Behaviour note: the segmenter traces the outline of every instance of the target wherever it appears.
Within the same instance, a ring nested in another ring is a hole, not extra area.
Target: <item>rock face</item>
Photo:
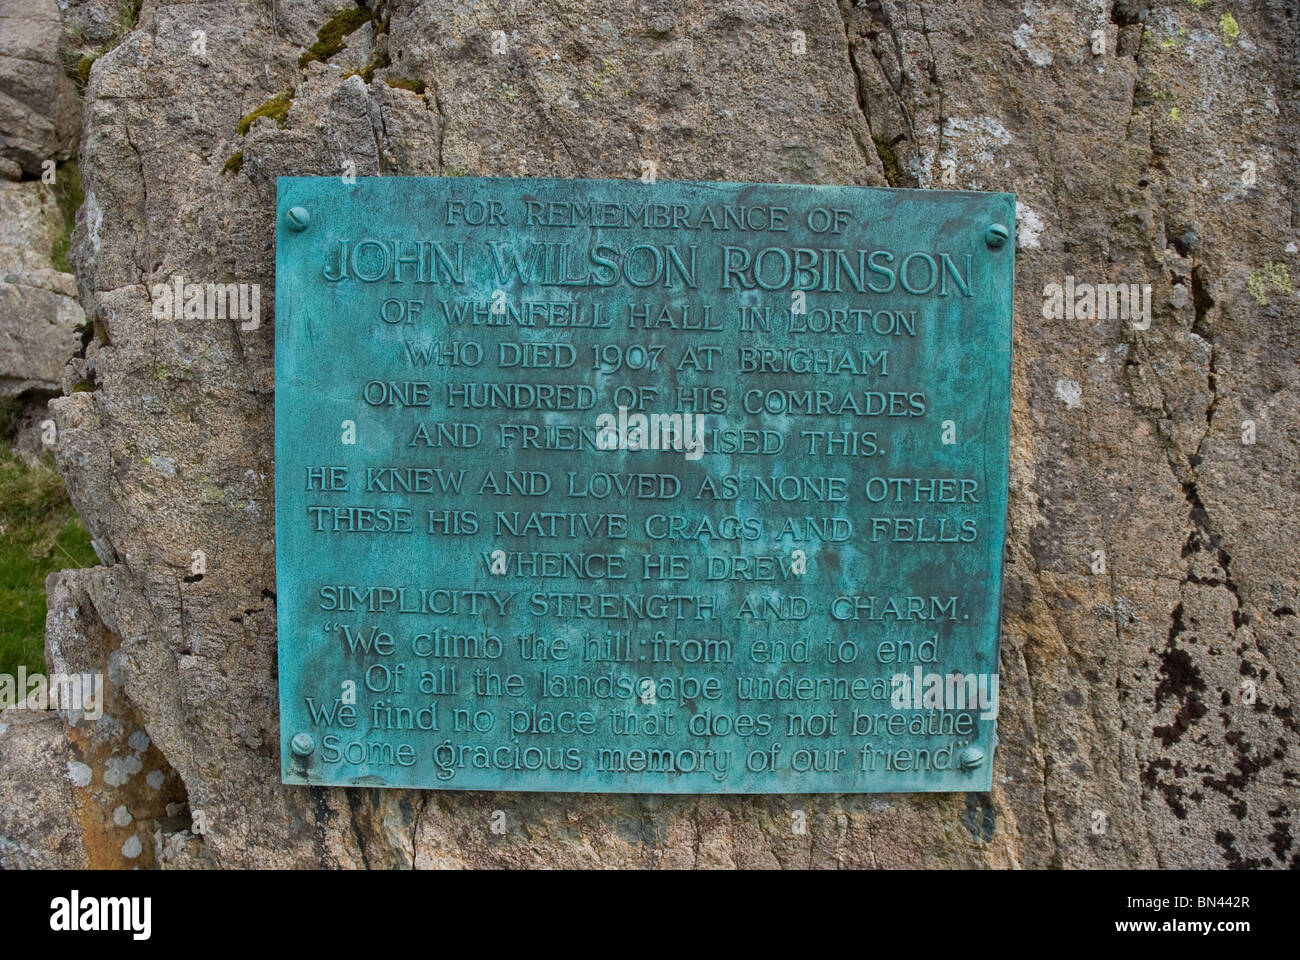
[[[51,722],[11,722],[0,738],[0,865],[87,862],[122,839],[111,811],[134,802],[156,864],[225,866],[1046,867],[1279,867],[1300,865],[1300,741],[1292,701],[1300,687],[1300,502],[1297,253],[1300,13],[1294,0],[1262,0],[1229,14],[1221,4],[1106,2],[835,3],[793,0],[450,3],[376,0],[362,28],[336,38],[342,0],[191,4],[145,0],[137,24],[89,70],[81,163],[87,188],[74,253],[81,299],[97,335],[65,374],[56,457],[106,566],[51,578],[50,657],[100,665],[121,687],[109,708],[125,732],[146,731],[179,819],[146,796],[125,800],[102,779],[107,763],[132,751],[111,738],[90,752],[84,722],[62,737]],[[652,159],[660,177],[1013,190],[1020,198],[1010,506],[995,790],[986,794],[727,798],[482,794],[286,788],[278,784],[272,463],[273,315],[251,332],[233,322],[153,319],[147,286],[172,278],[273,285],[274,177],[299,174],[633,177]],[[1044,318],[1048,284],[1150,283],[1150,318]],[[69,750],[91,769],[89,788],[57,776]],[[42,820],[65,824],[54,840],[36,843]],[[494,810],[506,812],[506,835],[489,829]],[[207,556],[203,576],[190,573],[194,550]]]
[[[62,21],[55,0],[0,0],[0,157],[17,162],[27,174],[40,175],[45,160],[61,161],[68,158],[75,146],[80,120],[80,106],[73,81],[64,71],[57,56],[62,32]]]
[[[54,266],[55,251],[65,230],[63,214],[49,179],[70,174],[57,168],[74,150],[80,125],[80,103],[73,81],[66,75],[59,59],[63,25],[54,0],[0,0],[0,402],[17,402],[23,423],[17,447],[26,456],[41,448],[34,428],[44,416],[45,400],[59,392],[65,364],[81,348],[77,328],[86,318],[76,298],[76,278]]]
[[[98,569],[77,575],[52,574],[48,583],[50,613],[48,622],[46,654],[50,675],[78,676],[100,674],[103,678],[98,708],[64,709],[56,713],[27,710],[6,710],[0,737],[0,792],[5,801],[0,817],[0,868],[40,867],[124,869],[187,861],[201,850],[193,844],[187,852],[184,830],[193,824],[185,812],[183,786],[144,730],[138,713],[124,694],[119,638],[97,617],[95,595],[115,576],[111,570]]]
[[[45,399],[58,393],[66,363],[81,347],[76,328],[86,320],[78,301],[75,277],[52,267],[52,251],[61,232],[63,217],[51,189],[39,181],[8,182],[0,179],[0,399],[21,398],[43,407]]]

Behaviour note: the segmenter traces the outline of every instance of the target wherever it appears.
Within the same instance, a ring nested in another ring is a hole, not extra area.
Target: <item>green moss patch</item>
[[[407,90],[420,95],[424,95],[426,88],[424,82],[418,79],[399,77],[393,78],[386,78],[385,81],[389,87]]]
[[[361,8],[356,8],[343,11],[332,18],[317,31],[317,41],[299,57],[299,66],[305,68],[308,63],[314,61],[324,62],[342,49],[344,38],[372,20],[371,11]]]
[[[882,165],[887,182],[892,187],[904,186],[904,177],[902,167],[893,144],[883,137],[873,137],[873,142]]]
[[[231,154],[225,162],[222,169],[222,173],[230,173],[237,174],[242,169],[243,161],[243,150]]]
[[[254,122],[261,117],[269,117],[276,120],[279,127],[285,127],[286,118],[294,97],[293,90],[285,90],[241,118],[237,126],[237,133],[241,136],[246,135]]]
[[[80,90],[84,90],[88,82],[90,71],[93,64],[105,51],[103,50],[96,50],[81,57],[77,62],[75,70],[76,79]]]

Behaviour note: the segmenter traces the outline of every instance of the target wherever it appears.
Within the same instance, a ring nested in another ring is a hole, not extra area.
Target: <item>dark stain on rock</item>
[[[975,841],[989,842],[994,835],[996,823],[996,812],[989,793],[967,793],[966,803],[962,818],[964,824]]]
[[[1215,833],[1215,841],[1221,849],[1226,863],[1232,869],[1256,869],[1268,866],[1268,861],[1255,858],[1243,858],[1235,848],[1236,837],[1227,830],[1221,830]]]
[[[1154,728],[1152,733],[1167,747],[1177,742],[1190,725],[1206,714],[1207,709],[1199,696],[1206,688],[1203,678],[1187,651],[1173,647],[1176,629],[1181,631],[1181,617],[1182,605],[1178,604],[1174,611],[1175,625],[1170,627],[1171,646],[1161,654],[1160,681],[1156,688],[1155,695],[1157,709],[1166,700],[1172,698],[1183,701],[1171,724]]]
[[[1019,615],[1028,623],[1034,623],[1030,610],[1032,591],[1023,578],[1013,575],[1008,569],[1003,588],[1003,603],[1004,611]]]
[[[1186,820],[1188,813],[1187,807],[1184,801],[1184,792],[1182,786],[1172,780],[1181,779],[1187,772],[1181,763],[1175,765],[1170,759],[1161,757],[1154,760],[1146,765],[1142,777],[1144,785],[1151,790],[1158,790],[1177,819]],[[1165,780],[1160,777],[1161,771],[1169,772],[1172,776],[1171,780]]]
[[[1272,713],[1281,719],[1285,727],[1293,733],[1300,733],[1300,725],[1297,724],[1294,718],[1292,707],[1288,706],[1274,705],[1272,708]]]
[[[1293,847],[1293,840],[1290,830],[1290,824],[1284,820],[1273,822],[1273,831],[1266,836],[1272,846],[1276,857],[1279,863],[1284,863],[1286,853]]]
[[[1285,756],[1285,750],[1276,750],[1272,756],[1261,753],[1252,753],[1251,745],[1247,743],[1243,734],[1239,731],[1229,731],[1224,738],[1226,743],[1232,747],[1236,755],[1236,772],[1229,772],[1223,777],[1202,777],[1202,784],[1236,800],[1237,793],[1251,782],[1260,771],[1272,765],[1275,760]]]

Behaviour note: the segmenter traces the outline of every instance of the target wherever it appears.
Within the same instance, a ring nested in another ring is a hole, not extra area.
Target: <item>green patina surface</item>
[[[601,792],[764,793],[989,790],[996,734],[991,705],[931,700],[933,675],[989,685],[996,674],[1008,460],[1013,262],[1014,197],[1008,194],[715,183],[334,177],[279,180],[276,300],[276,541],[283,780],[295,784]],[[704,449],[603,449],[600,416],[634,413],[700,416]]]

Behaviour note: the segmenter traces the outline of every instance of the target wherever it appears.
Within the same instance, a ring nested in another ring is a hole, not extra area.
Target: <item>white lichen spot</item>
[[[113,822],[120,827],[126,827],[134,821],[132,816],[124,805],[120,805],[114,810],[113,817]]]
[[[131,749],[138,753],[143,752],[149,748],[151,741],[148,735],[142,730],[138,730],[131,735],[128,742]]]
[[[7,732],[8,728],[8,725],[0,721],[0,736]]]
[[[116,718],[106,714],[96,721],[93,728],[96,741],[105,744],[119,740],[125,731],[123,724]]]
[[[1045,229],[1045,225],[1042,219],[1036,212],[1021,201],[1017,201],[1016,208],[1016,243],[1018,248],[1025,249],[1037,249],[1040,245],[1040,238]]]
[[[1176,309],[1180,309],[1186,306],[1190,301],[1190,296],[1186,287],[1182,284],[1175,284],[1171,291],[1170,302]]]
[[[945,119],[943,139],[957,145],[959,154],[976,164],[989,165],[994,163],[996,150],[1011,143],[1011,135],[995,117],[985,115],[970,119],[951,117]],[[964,164],[963,171],[971,169],[970,164]]]
[[[1057,379],[1055,386],[1055,395],[1065,403],[1067,407],[1072,409],[1081,403],[1082,389],[1077,382],[1065,379]]]
[[[1049,66],[1053,63],[1053,56],[1051,52],[1041,45],[1034,42],[1034,28],[1027,22],[1021,24],[1013,33],[1012,37],[1016,48],[1023,52],[1033,65],[1042,67]]]
[[[91,768],[87,764],[76,761],[69,761],[67,765],[67,771],[66,776],[75,786],[84,788],[88,786],[92,780],[93,774]]]
[[[146,459],[149,464],[158,472],[164,476],[171,477],[176,475],[176,469],[175,462],[172,458],[160,456],[152,456]]]
[[[126,840],[121,849],[122,855],[129,859],[136,859],[141,853],[143,848],[142,843],[138,835],[133,835]]]
[[[1300,252],[1300,248],[1298,248],[1296,243],[1293,241],[1289,242],[1285,248],[1285,252],[1289,254],[1294,254]]]
[[[106,762],[103,777],[105,784],[114,787],[121,786],[128,782],[131,776],[140,771],[141,764],[138,758],[132,756],[128,757],[112,757]]]
[[[99,256],[101,245],[100,229],[103,221],[103,211],[93,190],[87,189],[84,196],[82,208],[86,233],[86,238],[93,256]]]
[[[159,770],[153,770],[147,774],[146,779],[148,786],[155,790],[160,790],[166,778],[164,773]]]

